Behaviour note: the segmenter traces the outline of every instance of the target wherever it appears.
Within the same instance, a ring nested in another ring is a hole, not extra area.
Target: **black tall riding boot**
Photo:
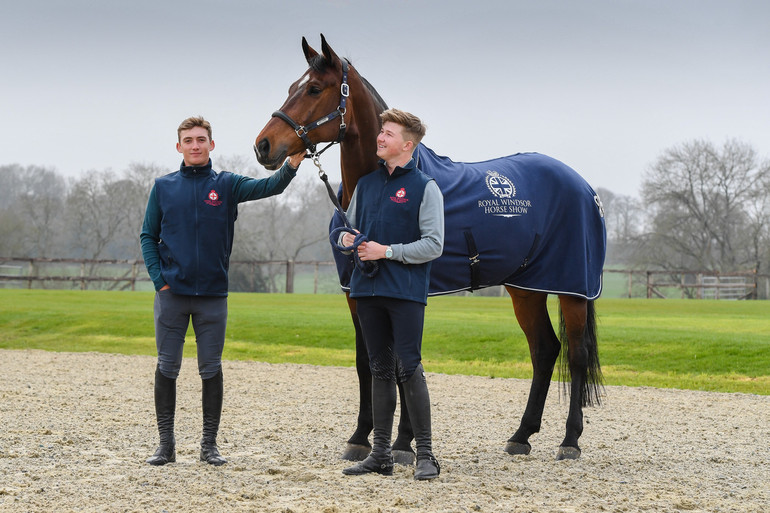
[[[212,465],[218,466],[224,464],[228,461],[220,455],[216,442],[221,416],[223,400],[223,376],[221,368],[214,377],[202,380],[203,435],[201,441],[201,445],[200,460]]]
[[[145,461],[149,464],[157,466],[171,462],[175,462],[175,448],[174,425],[176,397],[176,379],[171,379],[164,376],[156,366],[154,390],[155,409],[160,441],[159,446],[153,455]]]
[[[403,383],[404,395],[408,408],[414,434],[417,455],[416,456],[417,462],[414,476],[415,480],[425,480],[437,478],[440,473],[440,466],[432,452],[431,413],[430,408],[430,400],[423,367],[420,363],[411,378]]]
[[[378,473],[384,475],[392,475],[394,463],[391,451],[391,439],[393,422],[397,398],[396,391],[396,385],[391,381],[386,381],[372,378],[372,413],[374,427],[373,446],[371,453],[365,460],[351,467],[344,469],[343,473],[347,475],[360,475],[370,473]]]

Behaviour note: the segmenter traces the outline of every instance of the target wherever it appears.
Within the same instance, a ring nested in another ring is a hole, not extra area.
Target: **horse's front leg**
[[[367,457],[371,450],[371,445],[368,438],[373,429],[371,383],[371,374],[367,349],[365,345],[360,324],[356,310],[356,302],[348,297],[347,299],[355,331],[356,365],[359,387],[359,409],[356,430],[349,439],[341,457],[343,459],[353,461],[361,461]]]
[[[507,291],[511,296],[516,317],[526,337],[529,346],[533,370],[533,376],[528,401],[518,429],[506,444],[505,451],[516,456],[529,454],[531,447],[529,437],[540,430],[545,402],[549,389],[554,368],[560,349],[560,345],[547,312],[547,294],[526,291],[507,287]]]

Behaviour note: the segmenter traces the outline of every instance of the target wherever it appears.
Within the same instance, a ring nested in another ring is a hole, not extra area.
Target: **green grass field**
[[[602,299],[596,302],[600,329],[599,352],[607,385],[648,386],[770,395],[770,304],[766,301],[741,301]],[[72,352],[87,351],[155,355],[152,313],[153,292],[58,291],[0,289],[0,348]],[[277,294],[231,294],[229,302],[229,322],[224,357],[230,359],[351,366],[355,363],[353,329],[343,295]],[[510,299],[497,297],[446,296],[429,299],[422,353],[426,369],[431,372],[524,378],[531,378],[528,346],[514,318]],[[184,354],[195,356],[194,337],[191,330]],[[557,318],[556,300],[550,302],[552,317]]]

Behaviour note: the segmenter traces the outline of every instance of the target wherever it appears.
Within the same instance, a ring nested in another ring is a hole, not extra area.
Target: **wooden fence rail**
[[[621,273],[627,276],[628,297],[635,297],[634,291],[635,285],[643,284],[647,298],[665,298],[670,296],[665,293],[664,289],[679,289],[681,298],[708,299],[767,299],[770,294],[770,274],[760,274],[755,271],[724,273],[709,271],[681,270],[673,270],[663,271],[615,269],[605,269],[603,273]]]
[[[146,271],[144,261],[140,259],[121,260],[113,259],[98,260],[88,259],[53,258],[0,258],[0,283],[10,283],[17,282],[24,283],[29,290],[37,284],[44,284],[50,282],[63,282],[78,283],[81,290],[87,290],[90,283],[113,284],[110,288],[115,288],[136,290],[137,283],[151,281]],[[285,278],[285,293],[293,293],[295,289],[296,266],[312,266],[314,270],[314,293],[318,293],[319,268],[335,266],[333,261],[298,261],[290,260],[244,261],[230,260],[231,269],[237,265],[245,265],[253,270],[262,265],[279,265]]]
[[[28,288],[45,287],[47,283],[67,283],[78,284],[80,289],[85,290],[93,283],[102,288],[128,290],[136,290],[137,284],[151,282],[142,259],[116,260],[102,260],[55,258],[0,258],[0,286],[22,284]],[[619,273],[627,276],[627,297],[663,298],[672,296],[672,290],[683,298],[740,299],[767,299],[770,295],[770,275],[753,272],[721,273],[705,271],[685,270],[664,271],[652,270],[604,269],[606,279],[608,273]],[[326,280],[335,282],[331,289],[337,292],[335,265],[333,261],[312,261],[271,260],[267,261],[230,261],[231,272],[237,266],[243,266],[242,280],[246,282],[245,290],[258,290],[255,280],[259,266],[278,266],[270,272],[271,283],[266,291],[294,293],[298,266],[311,266],[313,270],[313,293],[319,293],[319,276],[322,268],[328,268],[333,277]],[[284,278],[282,291],[280,284],[274,284],[275,278]]]

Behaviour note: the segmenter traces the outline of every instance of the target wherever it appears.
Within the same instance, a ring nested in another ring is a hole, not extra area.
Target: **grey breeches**
[[[181,367],[185,337],[191,319],[195,333],[197,348],[198,368],[201,379],[208,379],[217,374],[221,367],[221,358],[224,344],[227,319],[227,297],[207,297],[178,295],[167,290],[155,293],[154,310],[156,345],[158,356],[158,367],[163,375],[171,379],[177,379]]]

